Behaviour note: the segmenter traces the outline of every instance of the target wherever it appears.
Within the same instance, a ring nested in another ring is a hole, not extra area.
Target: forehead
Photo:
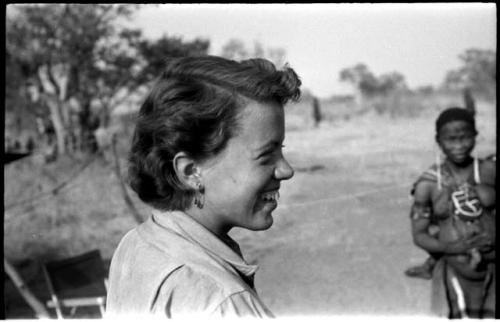
[[[469,133],[473,132],[473,128],[471,124],[465,121],[461,120],[454,120],[456,121],[451,121],[446,123],[440,128],[439,133],[441,135],[452,135],[465,133]]]
[[[239,134],[234,138],[247,141],[246,143],[252,146],[260,144],[265,141],[276,140],[282,140],[284,137],[284,115],[283,106],[275,102],[263,102],[249,101],[242,109],[237,120],[240,126]]]

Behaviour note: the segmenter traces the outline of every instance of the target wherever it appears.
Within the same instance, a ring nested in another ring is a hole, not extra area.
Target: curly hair
[[[186,210],[192,202],[194,191],[180,182],[175,173],[172,160],[178,152],[183,151],[196,160],[204,160],[216,155],[224,149],[229,139],[238,133],[238,114],[249,99],[260,102],[273,101],[283,105],[290,100],[297,101],[300,97],[300,89],[301,81],[293,69],[286,65],[283,70],[277,70],[272,63],[264,59],[251,59],[238,62],[214,56],[172,58],[167,60],[165,67],[140,109],[133,136],[129,159],[129,184],[143,202],[162,210]]]

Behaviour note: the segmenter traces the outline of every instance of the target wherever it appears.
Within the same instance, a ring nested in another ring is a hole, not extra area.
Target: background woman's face
[[[464,121],[456,120],[458,121],[452,121],[443,125],[439,131],[438,142],[443,152],[447,157],[451,161],[458,164],[463,162],[470,156],[475,144],[475,134],[470,124]]]
[[[214,219],[218,221],[218,225],[229,229],[235,226],[255,230],[263,230],[269,228],[273,222],[271,213],[277,206],[277,195],[280,185],[280,181],[290,179],[293,175],[293,170],[282,155],[282,144],[284,140],[284,116],[283,107],[276,103],[259,103],[251,100],[242,110],[239,117],[239,131],[236,136],[230,139],[224,151],[204,165],[203,178],[205,186],[205,210],[210,211]]]

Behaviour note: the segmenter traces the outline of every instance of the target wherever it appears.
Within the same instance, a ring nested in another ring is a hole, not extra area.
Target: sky
[[[319,97],[352,93],[351,85],[339,81],[339,73],[343,69],[363,62],[376,76],[393,71],[403,73],[410,88],[426,85],[440,85],[447,71],[460,67],[459,55],[469,48],[475,48],[496,50],[496,7],[494,3],[444,3],[422,4],[350,4],[318,3],[314,4],[178,4],[142,5],[128,26],[142,29],[144,36],[150,39],[157,39],[163,35],[178,36],[187,41],[199,38],[210,40],[210,54],[220,55],[222,46],[232,39],[240,39],[251,49],[256,40],[265,47],[282,48],[286,50],[286,60],[302,79],[303,86]]]

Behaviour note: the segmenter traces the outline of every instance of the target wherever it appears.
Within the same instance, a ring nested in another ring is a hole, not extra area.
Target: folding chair
[[[57,317],[60,319],[64,318],[63,311],[64,307],[71,308],[70,316],[74,316],[77,308],[85,306],[98,306],[100,310],[101,316],[104,316],[104,310],[107,291],[107,279],[102,258],[99,250],[94,250],[77,256],[60,260],[46,262],[42,265],[45,278],[52,298],[47,302],[47,306],[56,310]]]

